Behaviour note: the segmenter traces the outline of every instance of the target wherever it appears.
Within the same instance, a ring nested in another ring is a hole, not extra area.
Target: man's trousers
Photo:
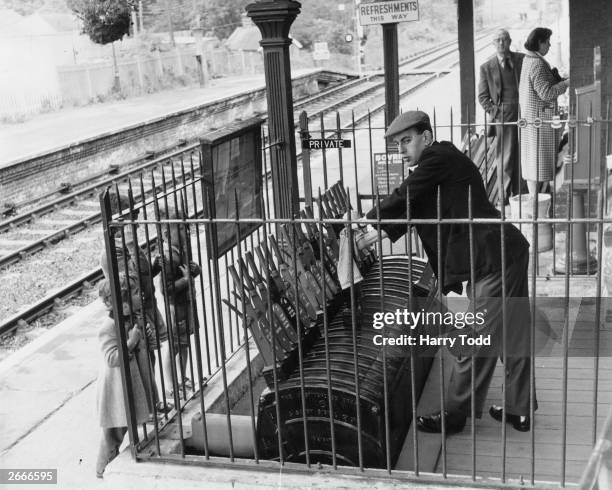
[[[530,415],[530,374],[531,318],[528,293],[528,266],[529,256],[526,251],[522,257],[514,259],[512,263],[506,265],[505,276],[506,296],[502,299],[502,276],[501,271],[485,276],[474,282],[474,298],[470,297],[470,311],[486,311],[484,326],[476,328],[476,335],[491,335],[491,345],[482,347],[474,352],[475,417],[481,416],[492,376],[498,360],[503,355],[502,344],[503,329],[502,308],[505,303],[506,320],[505,373],[506,409],[508,413],[515,415]],[[447,392],[446,409],[449,413],[456,413],[471,416],[472,357],[463,357],[456,359],[452,369]],[[471,296],[471,289],[468,283],[468,295]],[[538,402],[534,400],[534,409]]]
[[[496,159],[502,163],[504,191],[504,203],[506,203],[510,196],[527,193],[526,181],[522,180],[519,162],[519,150],[518,127],[514,124],[496,126],[496,150]]]

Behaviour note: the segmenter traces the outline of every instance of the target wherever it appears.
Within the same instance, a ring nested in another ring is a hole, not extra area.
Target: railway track
[[[124,191],[130,180],[141,179],[150,184],[149,172],[160,183],[162,167],[166,166],[165,174],[169,175],[171,166],[177,164],[176,157],[191,149],[196,150],[198,145],[181,142],[181,149],[174,147],[153,160],[140,159],[132,162],[133,167],[121,173],[100,176],[93,181],[82,182],[73,186],[78,189],[39,205],[28,211],[0,222],[0,269],[29,257],[33,254],[91,227],[101,221],[97,196],[100,190],[114,183]],[[340,119],[336,111],[350,114],[354,124],[358,124],[384,107],[384,81],[381,75],[371,75],[332,88],[298,101],[294,105],[296,122],[301,111],[307,110],[311,120],[318,119],[323,130],[334,127],[335,122]],[[79,293],[102,278],[101,269],[97,268],[82,275],[18,312],[11,315],[0,323],[0,336],[10,332],[45,314],[66,299]],[[446,43],[441,46],[418,53],[402,61],[401,68],[417,69],[456,53],[455,43]],[[403,80],[400,84],[400,97],[411,93],[437,77],[439,73],[414,75],[411,80]],[[15,235],[17,247],[5,252],[6,236]],[[23,239],[41,229],[41,223],[50,231],[32,240]],[[353,122],[341,128],[335,127],[336,131],[348,131]],[[147,198],[136,193],[135,200]]]

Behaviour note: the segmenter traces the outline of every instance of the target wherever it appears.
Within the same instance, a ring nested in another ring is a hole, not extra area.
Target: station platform
[[[265,88],[264,75],[238,76],[212,79],[206,87],[189,87],[174,89],[116,101],[73,108],[38,115],[22,123],[0,125],[0,169],[29,157],[52,151],[91,138],[106,134],[163,117],[167,115],[236,95]],[[324,71],[320,68],[293,70],[293,79]]]
[[[96,379],[101,355],[96,331],[107,312],[99,300],[82,309],[19,351],[0,362],[0,434],[0,468],[58,468],[58,489],[105,488],[153,488],[157,489],[202,488],[203,482],[212,489],[249,488],[402,488],[406,486],[382,476],[366,483],[340,475],[336,476],[325,473],[290,475],[280,472],[243,471],[148,463],[134,463],[128,451],[124,451],[108,468],[104,479],[95,479],[95,463],[100,435],[96,413]],[[201,102],[227,97],[264,84],[263,77],[215,80],[208,88],[176,90],[118,102],[112,120],[105,119],[110,104],[76,109],[68,122],[67,111],[45,115],[14,127],[4,126],[0,132],[0,162],[12,160],[49,146],[56,146],[152,118]],[[562,290],[559,279],[540,277],[536,283],[538,294],[557,297]],[[571,281],[571,296],[594,296],[593,279]],[[456,438],[449,448],[449,454],[460,454],[469,442],[470,435],[467,431],[464,439]],[[453,92],[430,88],[436,95],[422,99],[444,104]],[[549,390],[545,400],[547,406],[560,406],[561,391]],[[603,249],[603,268],[612,268],[612,243]],[[589,418],[584,416],[584,427],[572,426],[573,434],[591,430]],[[422,485],[410,484],[416,488],[443,488],[425,479]],[[470,462],[456,459],[458,466],[449,465],[449,472]],[[499,365],[494,387],[499,388],[502,369]],[[482,430],[493,431],[495,422],[487,421]],[[558,364],[545,367],[550,372],[561,372]],[[66,136],[66,141],[59,141],[59,132]],[[21,488],[40,488],[25,484]],[[501,460],[491,461],[492,468]],[[296,71],[295,76],[306,74]],[[482,449],[492,451],[488,445]],[[608,217],[611,210],[608,202]]]
[[[179,480],[181,488],[195,488],[204,478],[213,484],[212,488],[269,488],[273,487],[292,488],[303,487],[305,480],[315,487],[343,487],[348,483],[344,478],[318,474],[311,476],[281,475],[255,471],[248,472],[146,463],[135,464],[127,450],[109,466],[104,480],[95,478],[95,462],[100,434],[96,416],[96,380],[101,354],[97,339],[97,329],[106,312],[100,301],[96,300],[0,363],[0,431],[3,435],[0,445],[0,468],[58,468],[58,488],[139,488],[143,477],[148,475],[155,488],[176,488]],[[562,279],[548,280],[544,277],[537,279],[538,295],[558,296],[562,290]],[[572,297],[593,295],[592,279],[572,279]],[[377,482],[375,488],[400,488],[383,478]],[[604,263],[612,265],[612,246],[604,248]],[[455,451],[469,441],[456,439],[448,450]],[[558,405],[562,393],[556,392],[559,400],[546,398],[546,405]],[[487,421],[484,430],[493,431],[495,422]],[[590,426],[589,417],[584,417],[584,431],[588,431]],[[548,366],[548,372],[559,371],[559,366]],[[572,433],[579,433],[583,428],[573,426]],[[351,482],[351,488],[361,488],[358,482]],[[498,387],[501,381],[499,373],[494,384]],[[430,483],[422,488],[436,488]],[[590,366],[592,362],[585,358],[584,362]],[[551,389],[546,396],[554,396]]]

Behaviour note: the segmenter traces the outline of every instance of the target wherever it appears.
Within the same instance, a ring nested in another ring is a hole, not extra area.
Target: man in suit
[[[511,51],[510,46],[512,41],[507,30],[499,29],[492,40],[497,53],[480,66],[480,76],[478,88],[478,99],[480,104],[489,116],[489,121],[493,123],[516,122],[518,118],[519,83],[524,54]],[[502,164],[504,187],[504,204],[507,204],[510,195],[517,195],[520,191],[526,194],[525,182],[521,179],[518,154],[518,129],[516,125],[511,125],[491,125],[489,135],[497,135],[497,158]]]
[[[475,416],[480,417],[498,357],[502,356],[503,309],[506,317],[505,379],[507,420],[518,430],[525,431],[530,429],[530,314],[528,292],[528,278],[529,244],[517,228],[509,223],[473,224],[463,223],[419,224],[414,225],[444,294],[453,291],[461,294],[464,281],[475,281],[466,288],[470,299],[470,312],[484,312],[485,324],[471,332],[476,335],[490,335],[491,344],[475,352]],[[501,215],[489,201],[481,176],[475,164],[450,142],[434,140],[428,115],[420,111],[409,111],[397,116],[384,135],[399,145],[404,162],[416,168],[390,196],[367,214],[366,219],[382,219],[381,234],[396,242],[407,230],[406,224],[385,223],[385,219],[406,219],[409,205],[411,219],[438,219],[438,194],[441,206],[440,217],[444,219],[457,219],[470,217],[468,196],[471,195],[471,217],[497,219]],[[471,357],[460,357],[455,360],[449,384],[446,407],[439,413],[418,417],[417,426],[422,431],[441,432],[444,416],[447,433],[459,432],[464,428],[467,416],[471,415]],[[360,249],[377,242],[378,231],[372,228],[356,243]],[[503,407],[493,405],[489,411],[492,417],[502,421]],[[502,278],[506,289],[502,295]],[[505,260],[502,266],[502,249]]]

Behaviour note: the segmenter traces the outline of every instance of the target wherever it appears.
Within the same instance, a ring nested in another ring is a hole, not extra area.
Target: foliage
[[[100,44],[107,44],[119,40],[129,33],[131,21],[130,14],[133,6],[129,0],[68,0],[68,5],[83,23],[83,33],[87,34],[93,42]]]
[[[194,0],[148,0],[143,7],[144,13],[149,20],[147,28],[154,32],[167,32],[169,28],[169,21],[172,21],[173,30],[188,30],[196,27],[196,17],[199,16],[201,26],[205,32],[210,32],[221,39],[227,38],[241,23],[241,15],[245,10],[245,6],[254,0],[196,0],[194,9]]]
[[[220,39],[224,39],[230,36],[233,31],[241,25],[241,16],[245,11],[245,7],[253,0],[211,0],[207,3],[207,7],[201,11],[202,26],[205,32],[212,31],[214,35]]]
[[[305,49],[312,49],[314,42],[327,41],[330,51],[347,54],[352,53],[352,44],[345,41],[345,34],[351,33],[355,36],[354,4],[353,0],[344,1],[345,11],[338,10],[338,4],[343,2],[330,2],[326,0],[311,0],[302,2],[301,12],[296,19],[291,29],[291,35],[304,45]]]

